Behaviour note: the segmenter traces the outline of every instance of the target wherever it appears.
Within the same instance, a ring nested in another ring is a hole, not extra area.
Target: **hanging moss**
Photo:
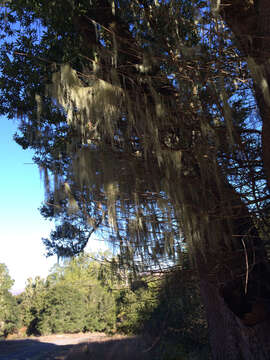
[[[61,199],[63,188],[68,199],[70,212],[76,212],[78,205],[72,192],[78,189],[89,199],[94,188],[108,215],[103,217],[104,225],[109,227],[112,236],[124,250],[138,258],[149,257],[156,262],[160,259],[156,252],[158,241],[160,254],[173,258],[178,245],[184,239],[190,248],[190,254],[200,253],[205,258],[211,252],[220,254],[213,263],[213,269],[219,261],[225,248],[233,249],[239,241],[233,234],[238,234],[237,221],[248,214],[244,206],[240,205],[241,211],[234,210],[242,202],[230,185],[223,168],[224,143],[231,161],[238,161],[234,156],[235,149],[241,153],[241,145],[236,135],[238,115],[233,107],[235,91],[241,88],[241,81],[229,78],[222,64],[223,57],[237,65],[240,60],[230,53],[230,41],[226,42],[226,30],[220,20],[215,19],[210,28],[204,21],[203,16],[184,1],[173,1],[168,4],[157,2],[145,7],[133,2],[129,8],[119,8],[119,4],[107,12],[104,24],[91,17],[88,30],[94,32],[93,37],[82,35],[83,41],[89,50],[89,57],[82,55],[84,66],[80,67],[70,63],[53,64],[51,82],[47,87],[47,94],[60,109],[73,132],[65,149],[69,162],[65,176],[54,170],[54,187],[55,199]],[[212,40],[228,52],[215,51],[209,39],[205,42],[204,31],[212,32]],[[37,118],[42,110],[40,99],[36,96]],[[132,19],[133,27],[128,26],[124,14]],[[46,180],[47,191],[51,190],[50,183]],[[239,79],[243,76],[239,65]],[[131,251],[132,243],[137,250]]]

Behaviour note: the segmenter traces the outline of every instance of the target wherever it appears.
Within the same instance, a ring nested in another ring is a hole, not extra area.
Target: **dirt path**
[[[74,345],[85,342],[94,342],[104,338],[104,334],[67,334],[65,335],[60,335],[37,337],[33,337],[16,340],[12,340],[0,341],[0,360],[64,360],[68,353]]]
[[[149,352],[145,352],[146,346],[142,338],[136,337],[130,337],[115,335],[116,336],[91,339],[89,339],[90,341],[83,342],[78,345],[73,347],[67,356],[66,360],[150,360],[150,356]]]

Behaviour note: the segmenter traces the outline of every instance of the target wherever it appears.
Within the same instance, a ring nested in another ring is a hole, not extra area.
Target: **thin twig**
[[[245,251],[245,255],[246,267],[245,285],[245,294],[247,294],[247,287],[248,283],[249,269],[248,258],[246,246],[244,241],[243,238],[241,240]]]

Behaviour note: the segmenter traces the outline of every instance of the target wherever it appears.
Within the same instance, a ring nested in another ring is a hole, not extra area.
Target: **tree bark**
[[[254,326],[248,326],[229,309],[222,296],[221,296],[217,287],[211,283],[207,277],[202,277],[200,283],[202,300],[204,304],[206,312],[209,329],[209,336],[213,360],[267,360],[270,356],[270,323],[268,319],[258,324],[254,324]]]
[[[248,209],[238,193],[227,182],[217,170],[216,177],[209,166],[208,179],[203,178],[198,170],[197,176],[190,180],[190,189],[185,183],[178,185],[182,187],[185,185],[185,191],[181,200],[191,212],[190,235],[187,226],[186,233],[188,237],[198,239],[193,245],[196,264],[200,281],[202,300],[206,310],[213,360],[265,360],[270,358],[270,272],[269,263],[261,240],[254,225]],[[199,187],[202,182],[204,191]]]
[[[197,255],[197,265],[200,278],[201,296],[205,307],[209,329],[209,336],[213,360],[265,360],[270,358],[270,300],[269,281],[270,277],[269,266],[262,242],[259,238],[246,208],[239,195],[230,187],[227,191],[227,195],[232,203],[233,211],[231,218],[231,223],[233,235],[237,240],[233,242],[232,249],[224,250],[221,255],[217,252],[211,255],[211,251],[203,258],[199,251]],[[216,216],[220,216],[221,227],[224,223],[224,234],[228,229],[227,224],[222,219],[222,215],[217,212]],[[245,249],[243,252],[243,242],[245,242]],[[203,249],[207,252],[210,249]]]
[[[205,305],[210,332],[210,340],[213,353],[213,359],[240,359],[270,359],[270,343],[269,294],[269,283],[264,289],[264,297],[257,293],[257,299],[249,302],[249,308],[241,312],[241,303],[245,307],[243,296],[241,301],[230,300],[237,290],[237,285],[231,286],[225,285],[229,291],[230,295],[222,293],[219,284],[211,282],[205,271],[203,276],[201,272],[201,295]],[[263,162],[268,186],[270,190],[270,2],[266,0],[222,0],[216,8],[235,36],[239,49],[246,58],[253,81],[255,96],[262,122],[262,140]],[[269,282],[269,271],[263,266],[268,266],[266,256],[264,265],[260,268],[253,268],[250,274],[249,284],[251,293],[256,287],[251,284],[255,279]],[[237,218],[233,229],[237,235]]]

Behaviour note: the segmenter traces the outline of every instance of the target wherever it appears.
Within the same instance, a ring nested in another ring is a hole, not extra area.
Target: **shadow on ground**
[[[23,339],[19,340],[12,340],[0,341],[0,360],[63,360],[69,351],[74,345],[58,345],[51,343],[47,342],[43,342],[33,339]]]
[[[149,352],[145,352],[147,346],[141,337],[130,337],[129,338],[113,339],[102,339],[97,341],[80,343],[80,344],[74,346],[65,360],[150,360],[151,358]]]

